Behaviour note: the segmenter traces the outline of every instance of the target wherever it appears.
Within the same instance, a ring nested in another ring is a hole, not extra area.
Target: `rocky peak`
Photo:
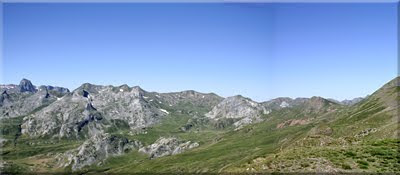
[[[240,128],[245,125],[257,122],[262,121],[261,116],[263,114],[267,114],[265,107],[258,103],[251,100],[251,99],[238,95],[236,96],[229,97],[225,99],[217,105],[209,112],[204,115],[211,119],[216,120],[220,120],[233,119],[237,121],[234,124],[235,127]]]
[[[36,90],[34,86],[33,85],[30,80],[24,79],[23,78],[20,82],[19,86],[20,90],[20,92],[36,92]]]
[[[95,94],[99,92],[100,90],[105,88],[107,86],[96,85],[88,83],[85,83],[83,84],[72,92],[74,93],[78,93],[80,95],[84,95],[83,92],[84,91],[85,91],[90,94]]]
[[[127,92],[131,91],[131,89],[128,85],[124,84],[125,85],[122,85],[118,87],[120,92]]]

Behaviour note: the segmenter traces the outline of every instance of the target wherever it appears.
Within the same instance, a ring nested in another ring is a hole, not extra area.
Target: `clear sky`
[[[201,3],[185,4],[171,3],[163,4],[149,3],[113,4],[107,3],[47,4],[5,3],[3,7],[3,37],[2,84],[18,84],[22,78],[27,78],[37,85],[54,85],[67,87],[72,90],[86,82],[105,85],[138,85],[148,91],[167,92],[191,89],[202,92],[214,92],[224,97],[240,94],[261,102],[276,97],[305,97],[318,96],[343,100],[370,94],[397,75],[397,8],[395,3],[375,4],[371,3],[345,4],[322,3],[318,4],[263,4]]]

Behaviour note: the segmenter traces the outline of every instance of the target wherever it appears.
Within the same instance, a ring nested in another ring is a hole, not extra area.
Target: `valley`
[[[396,77],[372,94],[364,98],[341,102],[320,97],[302,98],[278,98],[259,103],[240,95],[224,98],[212,93],[202,93],[191,90],[187,91],[168,93],[147,92],[139,87],[94,85],[87,83],[72,91],[65,88],[49,86],[34,86],[29,80],[23,79],[19,85],[0,85],[1,172],[7,174],[30,173],[93,174],[106,173],[235,173],[310,172],[371,172],[400,173],[399,139],[398,135],[399,125],[398,111],[399,107],[400,77]]]

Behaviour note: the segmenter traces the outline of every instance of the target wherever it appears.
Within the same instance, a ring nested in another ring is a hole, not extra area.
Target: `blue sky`
[[[239,94],[249,97],[257,101],[262,101],[277,97],[303,97],[320,96],[328,98],[347,99],[370,94],[397,75],[397,8],[395,3],[337,4],[327,3],[281,4],[255,3],[251,4],[215,3],[208,4],[204,3],[183,4],[175,3],[164,4],[150,3],[113,4],[107,3],[48,4],[6,3],[3,7],[3,43],[2,84],[17,83],[23,78],[28,78],[35,84],[57,85],[74,89],[86,82],[105,85],[138,85],[147,91],[167,92],[191,89],[202,92],[214,92],[224,97]]]

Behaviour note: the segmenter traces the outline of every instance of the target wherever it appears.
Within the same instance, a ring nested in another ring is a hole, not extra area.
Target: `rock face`
[[[178,154],[190,149],[200,146],[197,142],[186,141],[188,142],[182,141],[177,140],[179,139],[173,138],[165,138],[161,137],[154,143],[146,147],[140,148],[139,151],[140,152],[150,155],[150,158],[156,158],[165,156]]]
[[[26,115],[30,113],[36,109],[46,106],[55,101],[59,98],[67,94],[69,90],[65,88],[48,86],[41,86],[37,89],[29,80],[23,79],[19,85],[1,85],[0,88],[1,95],[0,96],[0,118],[11,118]]]
[[[137,86],[132,88],[125,85],[117,87],[108,86],[106,87],[102,86],[92,87],[82,87],[88,92],[93,105],[108,119],[117,120],[127,122],[131,129],[135,130],[147,127],[158,122],[161,118],[167,115],[165,112],[153,105],[152,105],[143,97],[146,92]],[[98,90],[93,91],[94,88]]]
[[[22,130],[22,134],[26,134],[30,136],[38,136],[63,137],[74,137],[76,138],[92,136],[98,133],[103,131],[104,126],[105,122],[98,113],[96,113],[94,107],[93,109],[89,108],[92,107],[91,103],[86,99],[76,95],[70,94],[55,102],[33,114],[28,116],[23,119]]]
[[[251,100],[251,99],[243,97],[239,95],[237,96],[229,97],[225,99],[220,103],[214,107],[211,111],[204,115],[207,117],[214,120],[229,119],[235,119],[235,124],[234,122],[235,127],[240,127],[248,124],[257,122],[262,121],[261,116],[263,114],[267,114],[268,112],[265,107],[258,103]]]
[[[36,89],[31,82],[32,81],[30,81],[26,79],[22,79],[19,85],[20,92],[32,92],[32,93],[36,92]]]
[[[107,134],[97,134],[84,142],[82,145],[75,149],[66,152],[58,157],[58,163],[60,167],[66,167],[71,165],[71,169],[74,171],[82,168],[88,165],[91,165],[96,163],[100,163],[107,158],[113,156],[120,155],[130,150],[135,149],[141,147],[141,143],[137,141],[129,141],[128,139],[109,135]]]
[[[152,105],[143,98],[144,91],[138,87],[131,88],[125,85],[117,87],[109,86],[99,86],[86,83],[74,91],[35,113],[24,118],[24,122],[22,126],[22,133],[32,136],[43,136],[75,138],[89,137],[99,133],[104,133],[104,130],[114,121],[118,121],[124,123],[129,126],[132,131],[142,129],[158,122],[163,117],[167,115],[166,113]]]

